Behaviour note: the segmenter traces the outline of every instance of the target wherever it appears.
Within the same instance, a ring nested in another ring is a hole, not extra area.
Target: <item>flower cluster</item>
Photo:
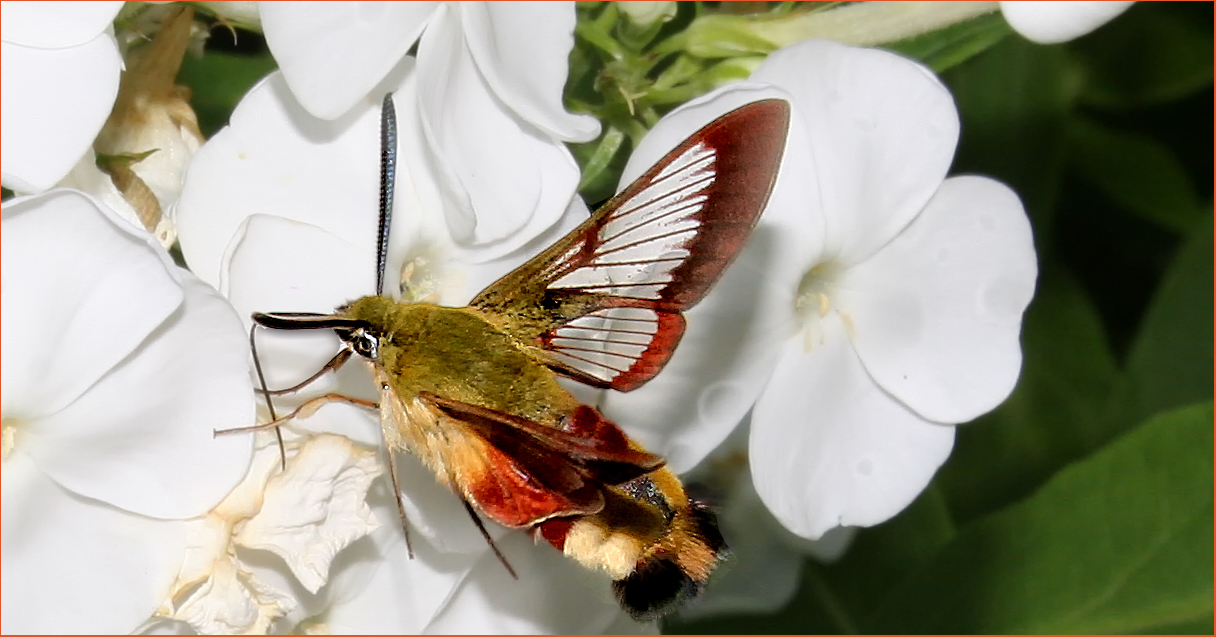
[[[4,7],[3,184],[18,194],[3,206],[3,623],[7,632],[191,629],[205,634],[327,629],[336,632],[637,632],[656,628],[631,621],[616,605],[604,580],[521,533],[489,529],[520,578],[513,582],[452,494],[412,458],[397,461],[413,543],[412,560],[400,527],[375,413],[350,405],[333,404],[272,432],[214,435],[268,420],[251,375],[248,332],[253,311],[328,312],[352,299],[379,292],[406,301],[461,305],[587,218],[578,165],[567,145],[599,138],[599,120],[568,111],[562,99],[576,26],[573,4],[447,3],[236,4],[230,24],[260,27],[279,69],[250,89],[225,127],[203,144],[187,94],[171,80],[197,31],[191,8],[153,7],[140,19],[116,2],[47,7],[5,2]],[[839,555],[853,527],[874,525],[895,515],[920,493],[952,450],[954,427],[994,408],[1011,393],[1021,366],[1020,319],[1034,292],[1037,269],[1029,223],[1015,192],[984,176],[948,176],[960,128],[951,95],[928,69],[896,54],[819,39],[795,42],[770,55],[746,78],[695,98],[665,115],[633,151],[620,182],[626,185],[691,133],[733,108],[768,97],[786,100],[793,110],[785,155],[768,207],[740,258],[688,318],[682,345],[660,376],[631,394],[575,390],[675,471],[728,476],[724,529],[743,563],[697,611],[774,608],[791,593],[798,577],[790,552]],[[334,334],[257,333],[258,354],[270,388],[292,386],[322,366],[339,348]],[[380,99],[395,94],[399,152],[386,290],[375,289]],[[376,400],[375,388],[363,366],[349,365],[281,401],[285,409],[333,392]],[[142,49],[114,32],[115,18],[158,31]],[[673,18],[672,6],[629,9],[639,29]],[[152,209],[135,201],[131,182],[153,193]],[[1003,5],[1015,27],[1030,10]],[[188,270],[169,255],[176,243]]]

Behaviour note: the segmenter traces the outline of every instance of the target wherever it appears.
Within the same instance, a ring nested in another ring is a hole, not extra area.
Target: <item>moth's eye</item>
[[[353,334],[351,339],[348,341],[355,353],[363,357],[375,360],[378,356],[378,338],[373,334],[363,329],[359,329]]]

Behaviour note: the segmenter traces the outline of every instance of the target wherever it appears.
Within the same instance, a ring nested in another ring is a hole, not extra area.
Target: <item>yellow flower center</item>
[[[805,273],[800,282],[795,301],[795,312],[801,324],[805,347],[808,352],[823,341],[823,334],[819,323],[834,307],[833,295],[842,269],[836,262],[828,260],[817,264]]]
[[[15,444],[15,437],[16,427],[18,423],[15,418],[5,417],[0,420],[0,460],[7,460]]]
[[[439,277],[434,264],[436,260],[433,255],[422,254],[406,260],[403,264],[400,275],[400,289],[402,302],[437,304],[441,298]]]

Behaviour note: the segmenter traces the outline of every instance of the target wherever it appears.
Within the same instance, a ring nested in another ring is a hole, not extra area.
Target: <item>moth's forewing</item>
[[[698,303],[740,252],[764,208],[778,172],[789,121],[789,105],[781,100],[766,100],[745,105],[717,119],[684,141],[579,227],[527,263],[482,291],[469,305],[490,315],[522,343],[531,345],[554,370],[588,384],[625,391],[636,388],[659,372],[671,355],[685,328],[680,312]]]

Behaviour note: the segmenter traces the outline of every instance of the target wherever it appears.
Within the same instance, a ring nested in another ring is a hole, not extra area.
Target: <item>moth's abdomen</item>
[[[630,575],[613,581],[613,588],[620,605],[639,621],[655,619],[677,608],[689,599],[697,595],[720,563],[729,557],[730,552],[719,531],[715,514],[698,502],[689,501],[687,509],[680,514],[664,540],[658,544],[656,549],[643,554]]]
[[[643,621],[656,618],[674,610],[698,593],[720,563],[729,557],[730,552],[719,531],[715,515],[703,505],[687,498],[676,477],[664,468],[608,491],[604,509],[596,515],[548,520],[537,527],[537,533],[551,544],[586,567],[607,572],[614,580],[613,587],[619,602],[634,618]]]

